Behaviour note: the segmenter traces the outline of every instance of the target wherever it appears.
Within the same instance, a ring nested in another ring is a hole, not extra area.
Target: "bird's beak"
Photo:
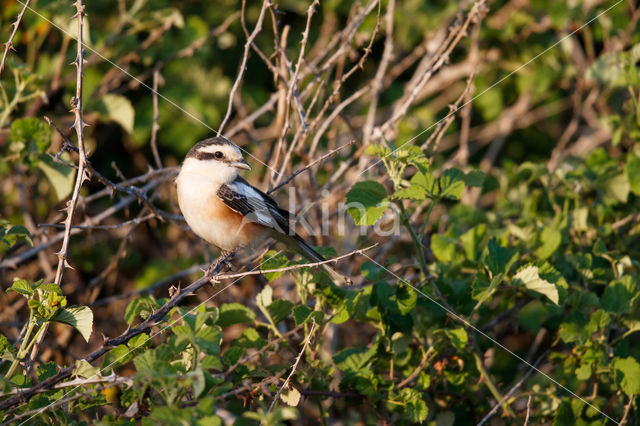
[[[249,164],[243,159],[241,160],[230,164],[232,165],[232,166],[240,169],[251,170],[251,168]]]

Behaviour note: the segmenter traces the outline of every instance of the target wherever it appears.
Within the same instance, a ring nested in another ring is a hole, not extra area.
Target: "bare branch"
[[[254,40],[258,34],[262,30],[262,26],[266,10],[271,4],[270,0],[264,0],[255,28],[247,40],[244,47],[244,51],[237,77],[231,89],[229,96],[229,100],[227,110],[223,119],[218,129],[217,136],[221,135],[226,124],[231,114],[233,102],[234,98],[244,74],[248,57],[249,51]]]
[[[8,40],[5,44],[4,50],[0,64],[0,77],[4,68],[7,55],[10,50],[15,50],[13,46],[13,39],[18,29],[19,25],[26,10],[29,4],[30,0],[26,0],[23,5],[23,7],[21,11],[17,17],[15,22],[12,25],[13,28]],[[0,80],[0,85],[2,84]]]
[[[316,326],[315,319],[312,319],[312,325],[302,348],[296,359],[294,364],[290,373],[276,394],[268,410],[269,413],[274,407],[276,403],[279,399],[282,392],[288,385],[292,377],[295,372],[300,361],[308,345],[315,330]]]
[[[267,194],[270,194],[278,190],[287,184],[295,178],[300,174],[308,170],[312,167],[328,158],[332,156],[344,148],[352,145],[356,142],[352,140],[348,143],[341,146],[335,149],[331,150],[321,157],[308,164],[288,177],[282,182],[268,191]]]

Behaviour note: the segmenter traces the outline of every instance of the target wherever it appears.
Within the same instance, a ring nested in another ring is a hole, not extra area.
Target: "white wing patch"
[[[277,223],[262,195],[251,186],[237,180],[227,184],[230,189],[240,195],[245,197],[252,208],[254,217],[248,218],[251,220],[271,228],[278,227]]]

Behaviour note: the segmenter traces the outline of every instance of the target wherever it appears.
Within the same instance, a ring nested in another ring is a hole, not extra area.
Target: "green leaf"
[[[613,281],[606,287],[602,296],[602,306],[605,311],[615,314],[622,314],[628,312],[631,307],[631,300],[634,294],[628,290],[634,287],[629,283],[630,277],[624,277],[627,278],[626,282],[621,280]]]
[[[625,168],[626,173],[630,187],[631,191],[636,195],[640,195],[640,158],[639,158],[632,154],[628,154],[627,161]]]
[[[420,183],[426,188],[427,192],[431,198],[445,198],[459,200],[464,188],[464,180],[463,182],[464,172],[454,168],[445,170],[441,176],[437,179],[430,173],[426,173],[422,175],[423,181]]]
[[[486,175],[482,171],[478,170],[472,170],[462,177],[461,178],[465,184],[465,185],[475,187],[481,187],[486,179]]]
[[[612,197],[621,203],[627,203],[630,190],[630,183],[625,173],[621,173],[607,180],[604,185],[604,189],[606,194]]]
[[[15,278],[11,287],[7,289],[7,293],[8,292],[14,291],[27,297],[33,297],[34,291],[31,287],[28,282],[22,279]]]
[[[283,268],[289,266],[289,259],[285,255],[280,252],[274,250],[270,250],[262,256],[262,261],[260,267],[261,270],[278,269]],[[268,282],[270,282],[278,278],[284,274],[284,272],[272,272],[268,273],[263,273]]]
[[[129,134],[133,133],[135,114],[134,108],[129,100],[125,96],[110,94],[106,94],[101,97],[95,109],[100,113],[110,120],[119,124]]]
[[[101,368],[92,366],[89,362],[83,359],[81,360],[77,360],[75,366],[73,373],[74,376],[85,378],[89,378],[100,377]]]
[[[559,300],[559,296],[557,288],[554,284],[545,280],[539,276],[539,268],[536,266],[528,265],[518,271],[518,272],[514,277],[514,282],[519,282],[531,290],[542,294],[548,297],[553,303],[558,304]]]
[[[472,261],[476,261],[480,255],[481,252],[480,247],[480,243],[484,237],[487,228],[485,224],[480,224],[470,229],[460,237],[466,257]]]
[[[38,366],[37,373],[38,381],[43,381],[53,376],[58,373],[58,366],[55,362],[51,361],[50,362],[44,363]]]
[[[403,415],[413,424],[419,424],[425,421],[428,415],[428,408],[426,404],[422,399],[422,394],[414,389],[406,387],[402,389],[399,394],[400,399],[404,404],[404,411]]]
[[[39,157],[40,161],[37,166],[42,170],[54,189],[58,201],[65,199],[72,191],[75,181],[76,170],[73,168],[64,164],[55,162],[49,155],[43,154]],[[60,157],[66,161],[70,161],[71,157],[66,153]]]
[[[40,155],[45,153],[50,143],[50,131],[45,122],[37,118],[20,118],[13,121],[11,128],[9,150],[14,153],[20,154],[22,159],[34,166],[39,162]]]
[[[340,370],[347,371],[356,372],[368,364],[377,352],[377,346],[375,345],[370,348],[364,347],[357,347],[344,349],[340,351],[333,356],[334,361]]]
[[[435,257],[441,262],[451,262],[455,257],[455,253],[456,249],[453,240],[439,234],[433,233],[431,239],[431,249]]]
[[[274,324],[278,324],[279,322],[283,320],[291,314],[292,309],[294,305],[291,301],[283,299],[279,299],[272,302],[267,308],[269,315],[273,321]]]
[[[540,235],[540,239],[542,244],[535,252],[536,256],[541,260],[544,260],[548,258],[557,250],[561,243],[562,238],[562,234],[558,231],[554,229],[549,227],[545,227]]]
[[[448,329],[444,330],[447,336],[453,345],[456,349],[460,350],[464,349],[468,341],[468,336],[466,332],[463,328],[459,328],[455,329]]]
[[[579,368],[575,369],[575,374],[577,379],[583,381],[588,380],[591,376],[592,372],[591,365],[587,363],[582,363]]]
[[[64,323],[73,326],[82,336],[88,342],[92,332],[93,326],[93,312],[88,306],[77,306],[75,307],[70,307],[59,310],[51,319],[51,321]]]
[[[295,322],[296,326],[298,326],[304,323],[308,320],[310,316],[312,311],[308,306],[304,305],[300,305],[293,308],[293,315]]]
[[[486,263],[493,275],[500,273],[507,273],[511,265],[517,260],[517,252],[512,249],[500,246],[495,238],[492,238],[488,244],[488,255],[486,259]]]
[[[401,283],[405,285],[396,286],[396,291],[395,297],[396,305],[398,312],[402,315],[406,315],[413,311],[416,305],[417,301],[417,293],[409,285],[404,283],[404,281],[399,281],[399,285]]]
[[[575,419],[573,412],[569,403],[563,401],[556,410],[556,414],[554,419],[553,426],[572,426],[576,424]]]
[[[424,187],[412,183],[409,187],[397,190],[392,194],[391,199],[401,199],[418,200],[418,201],[426,199],[426,191]]]
[[[504,273],[500,273],[492,277],[491,282],[482,274],[476,274],[472,283],[472,298],[480,303],[490,296],[495,288],[503,281],[504,277]]]
[[[131,325],[136,317],[136,316],[140,316],[145,321],[158,307],[158,303],[153,296],[145,295],[133,300],[126,306],[124,318],[127,325]]]
[[[620,384],[621,389],[629,396],[640,394],[640,380],[637,379],[640,377],[640,363],[632,357],[622,358],[617,357],[613,359],[612,365],[616,371],[616,377]]]
[[[347,194],[348,212],[354,220],[357,225],[365,225],[370,226],[376,223],[382,216],[389,204],[386,199],[387,195],[386,189],[379,183],[372,181],[365,181],[363,182],[358,182],[351,188]]]
[[[244,305],[237,303],[230,303],[226,304],[223,304],[220,309],[220,317],[218,320],[218,325],[223,328],[233,324],[242,323],[253,323],[255,319],[255,313]]]

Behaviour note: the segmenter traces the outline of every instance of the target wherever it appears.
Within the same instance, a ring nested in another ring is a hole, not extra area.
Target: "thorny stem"
[[[78,151],[79,155],[78,168],[74,189],[72,195],[65,208],[67,215],[64,223],[65,227],[61,249],[58,253],[58,264],[54,281],[56,284],[60,285],[62,280],[64,270],[68,265],[67,258],[74,214],[82,184],[88,177],[86,173],[87,162],[83,130],[85,126],[82,115],[82,94],[84,65],[83,30],[83,20],[85,8],[81,0],[77,0],[74,4],[76,8],[76,13],[78,33],[77,38],[77,55],[74,63],[77,69],[76,76],[76,94],[71,102],[75,118],[74,126],[78,140]],[[31,360],[35,359],[40,345],[46,333],[49,323],[45,323],[42,327],[37,341],[33,347],[31,355]]]

